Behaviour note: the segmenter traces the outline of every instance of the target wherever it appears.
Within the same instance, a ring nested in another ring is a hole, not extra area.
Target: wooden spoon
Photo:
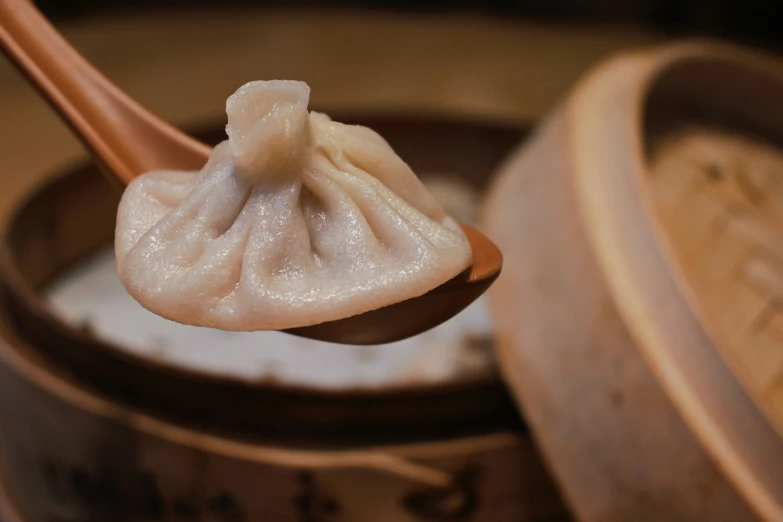
[[[0,43],[4,51],[69,125],[89,150],[107,177],[123,186],[142,173],[157,169],[200,170],[207,161],[211,148],[191,138],[142,107],[95,69],[75,50],[28,0],[0,0]],[[360,315],[313,326],[288,330],[291,334],[325,341],[352,344],[380,344],[400,340],[420,333],[438,325],[457,314],[485,292],[498,276],[502,265],[502,255],[496,246],[476,230],[463,225],[473,250],[473,266],[466,272],[424,295]]]

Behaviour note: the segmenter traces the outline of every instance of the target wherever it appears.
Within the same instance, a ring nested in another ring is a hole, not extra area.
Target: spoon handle
[[[126,184],[132,179],[145,171],[166,168],[171,156],[171,146],[167,148],[163,145],[176,145],[186,156],[192,152],[193,160],[183,162],[195,168],[201,168],[209,148],[167,124],[142,107],[88,63],[47,20],[29,0],[0,0],[0,46],[5,53],[74,130],[103,167],[117,175]],[[176,167],[182,168],[183,163],[181,155]]]

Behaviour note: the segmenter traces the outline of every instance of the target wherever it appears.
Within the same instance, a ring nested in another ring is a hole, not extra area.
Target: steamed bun
[[[321,114],[307,111],[310,87],[299,81],[261,81],[245,84],[226,101],[228,139],[217,146],[200,172],[154,171],[136,178],[126,189],[118,210],[115,244],[118,274],[129,293],[142,305],[157,314],[180,323],[231,330],[275,330],[306,326],[356,315],[424,294],[469,268],[472,258],[469,242],[456,222],[446,215],[409,167],[378,134],[365,127],[340,124]]]

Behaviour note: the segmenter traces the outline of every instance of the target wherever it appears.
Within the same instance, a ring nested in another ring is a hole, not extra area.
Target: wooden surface
[[[783,520],[783,440],[726,358],[724,348],[729,319],[742,322],[759,310],[738,301],[727,314],[711,316],[692,290],[691,282],[670,248],[668,236],[675,227],[693,227],[693,218],[722,212],[721,206],[699,198],[683,203],[678,220],[662,220],[651,210],[656,195],[648,181],[646,147],[652,123],[670,117],[720,119],[727,126],[766,135],[779,144],[782,138],[783,65],[755,54],[722,46],[684,45],[624,55],[604,64],[583,80],[559,111],[551,115],[533,142],[513,155],[490,193],[486,228],[515,270],[505,271],[489,293],[496,324],[502,366],[572,507],[584,521],[665,520]],[[716,270],[736,252],[714,250],[708,267]],[[696,253],[705,237],[693,234],[678,244]]]

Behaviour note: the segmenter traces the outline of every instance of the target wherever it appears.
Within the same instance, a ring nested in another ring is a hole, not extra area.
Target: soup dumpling
[[[300,327],[352,316],[424,294],[469,268],[472,258],[469,242],[456,222],[448,217],[408,166],[379,135],[367,128],[336,123],[323,114],[308,112],[309,86],[299,81],[262,81],[245,84],[226,101],[228,139],[217,146],[200,172],[156,171],[139,176],[127,187],[118,210],[115,246],[118,273],[125,287],[138,302],[156,314],[181,323],[230,330],[274,330]]]

